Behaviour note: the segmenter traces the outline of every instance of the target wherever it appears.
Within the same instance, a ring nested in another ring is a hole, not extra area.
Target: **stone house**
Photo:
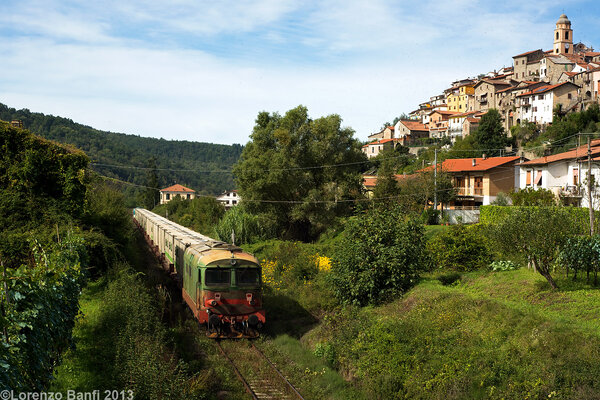
[[[496,104],[496,93],[497,91],[509,88],[513,86],[511,83],[505,80],[497,79],[482,79],[474,85],[474,103],[475,101],[474,109],[478,111],[486,111],[491,108],[498,108]]]
[[[418,121],[410,120],[399,120],[394,127],[394,131],[396,132],[397,138],[402,145],[406,145],[414,143],[416,139],[429,137],[429,129],[423,124]]]
[[[368,136],[369,141],[375,140],[386,139],[390,139],[395,138],[394,131],[394,127],[392,126],[387,126],[380,131],[372,134]]]
[[[513,69],[514,67],[513,79],[518,81],[529,80],[533,76],[539,76],[539,61],[545,56],[545,52],[540,49],[519,54],[519,55],[513,56]]]

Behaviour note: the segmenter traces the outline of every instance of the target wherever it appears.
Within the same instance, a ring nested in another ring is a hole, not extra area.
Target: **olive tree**
[[[525,257],[530,265],[547,280],[551,287],[556,290],[557,286],[551,275],[551,270],[558,255],[558,249],[566,242],[570,235],[584,232],[583,227],[579,226],[567,209],[559,207],[511,207],[505,218],[492,225],[488,225],[487,229],[492,239],[503,252],[510,254],[517,253]]]

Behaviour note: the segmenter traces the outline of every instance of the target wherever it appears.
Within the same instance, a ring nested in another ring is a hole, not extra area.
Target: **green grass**
[[[445,286],[435,279],[425,279],[401,299],[380,307],[341,310],[325,319],[322,324],[306,335],[304,339],[313,349],[318,345],[331,347],[336,356],[336,364],[345,374],[359,382],[368,398],[474,399],[529,398],[596,399],[600,388],[597,377],[600,372],[600,291],[582,282],[571,282],[559,275],[557,279],[563,290],[551,291],[542,277],[529,270],[522,270],[494,273],[481,272],[465,273],[457,283]]]
[[[106,279],[102,278],[93,282],[89,282],[87,286],[82,292],[80,299],[81,315],[77,320],[73,332],[73,336],[76,344],[75,348],[70,350],[64,355],[62,364],[55,371],[56,380],[52,384],[50,391],[65,391],[70,389],[82,392],[96,390],[111,389],[112,382],[110,378],[111,374],[106,370],[112,368],[110,364],[105,363],[108,358],[107,351],[111,346],[111,340],[101,326],[102,304],[102,295],[106,286]]]
[[[425,225],[425,240],[429,240],[438,235],[444,232],[450,228],[450,226],[448,225]]]

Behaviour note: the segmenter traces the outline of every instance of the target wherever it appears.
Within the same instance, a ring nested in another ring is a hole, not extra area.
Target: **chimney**
[[[476,160],[474,157],[472,160],[472,166],[475,166],[476,164]]]
[[[483,153],[482,158],[484,160],[486,160],[486,155],[487,154]]]

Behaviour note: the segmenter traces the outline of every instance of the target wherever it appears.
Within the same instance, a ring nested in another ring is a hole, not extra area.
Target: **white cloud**
[[[513,1],[503,5],[463,0],[459,3],[442,1],[406,2],[341,0],[303,3],[276,0],[200,2],[189,0],[167,2],[134,0],[126,2],[113,0],[81,6],[65,1],[42,2],[30,1],[14,2],[11,14],[0,8],[0,23],[22,23],[15,29],[11,40],[0,40],[0,54],[3,72],[0,76],[0,101],[9,105],[67,117],[100,129],[160,137],[226,143],[246,143],[258,111],[285,111],[300,104],[306,105],[313,118],[332,113],[340,114],[362,140],[384,122],[412,109],[432,95],[438,94],[453,80],[486,72],[512,63],[512,55],[532,49],[550,47],[554,18],[544,19],[539,7]],[[230,34],[256,44],[258,36],[275,47],[265,45],[259,49],[267,58],[251,57],[256,48],[240,46],[240,54],[226,54],[227,48],[209,52],[196,50],[214,42],[216,47]],[[204,46],[194,46],[195,40]]]

